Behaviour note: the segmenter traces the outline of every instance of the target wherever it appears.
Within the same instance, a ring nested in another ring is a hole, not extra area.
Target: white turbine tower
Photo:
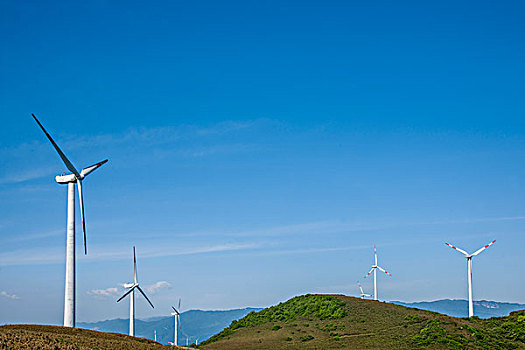
[[[144,292],[140,287],[137,278],[137,271],[136,260],[135,247],[133,247],[134,272],[134,283],[125,284],[124,287],[130,289],[120,297],[117,301],[118,302],[124,298],[131,293],[130,298],[130,308],[129,331],[129,335],[133,337],[135,333],[134,329],[135,321],[135,307],[134,303],[135,295],[135,288],[141,293],[151,306],[153,308],[155,308]]]
[[[33,117],[47,137],[59,155],[68,170],[73,173],[54,177],[58,184],[68,184],[67,211],[66,255],[65,291],[64,300],[64,327],[75,327],[76,321],[76,282],[75,263],[76,259],[75,252],[75,183],[78,187],[81,219],[83,232],[84,251],[87,255],[87,247],[86,232],[84,214],[84,207],[82,189],[82,182],[86,176],[108,161],[107,159],[83,169],[79,172],[65,155],[33,113]]]
[[[360,291],[360,295],[361,299],[364,299],[366,297],[373,297],[373,295],[364,293],[363,289],[359,281],[357,281]]]
[[[378,300],[377,287],[377,277],[376,270],[378,269],[380,270],[389,276],[391,276],[391,274],[389,273],[377,264],[377,254],[376,247],[374,244],[374,252],[375,260],[375,264],[371,266],[372,268],[364,278],[367,278],[372,272],[373,270],[374,274],[374,300]]]
[[[473,303],[472,280],[472,257],[477,255],[496,242],[496,240],[494,240],[478,250],[472,254],[468,254],[467,252],[448,243],[444,243],[454,249],[460,252],[464,255],[467,260],[467,268],[468,288],[468,295],[469,299],[468,303],[469,307],[469,317],[474,316]]]
[[[180,311],[181,299],[179,298],[178,308],[176,310],[176,308],[172,306],[172,309],[175,311],[170,314],[173,316],[174,316],[174,340],[172,344],[175,346],[179,345],[178,344],[178,328],[180,328]]]

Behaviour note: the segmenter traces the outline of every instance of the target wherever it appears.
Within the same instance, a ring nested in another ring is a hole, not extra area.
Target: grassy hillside
[[[16,350],[21,349],[62,350],[119,350],[134,349],[138,350],[171,349],[175,347],[162,345],[151,340],[127,336],[122,334],[106,333],[82,329],[53,326],[31,325],[9,325],[7,326],[0,326],[0,349]]]
[[[476,318],[472,319],[450,317],[433,312],[406,307],[398,305],[337,295],[307,295],[293,298],[288,301],[256,313],[252,312],[239,321],[234,321],[229,327],[202,343],[199,347],[206,350],[221,349],[525,349],[525,311],[514,312],[510,316],[485,320]]]

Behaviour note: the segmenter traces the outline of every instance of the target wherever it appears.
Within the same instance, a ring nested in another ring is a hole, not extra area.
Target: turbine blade
[[[393,276],[391,274],[382,268],[383,267],[378,266],[378,269],[390,276]]]
[[[102,161],[92,165],[85,168],[80,172],[80,176],[82,179],[92,172],[97,169],[108,161],[108,159],[106,159]]]
[[[178,316],[180,314],[179,311],[172,306],[172,308]]]
[[[66,166],[75,176],[80,177],[80,175],[74,166],[65,155],[59,147],[55,142],[50,135],[39,121],[33,113],[32,115],[35,120],[47,137],[52,144],[59,155]]]
[[[467,252],[461,249],[450,244],[446,242],[445,243],[446,245],[464,254],[465,255],[470,255]]]
[[[133,247],[134,263],[134,283],[137,283],[137,270],[136,261],[135,246]]]
[[[367,278],[372,272],[374,268],[372,268],[365,276],[364,278]]]
[[[181,303],[181,299],[179,297],[178,310],[180,310]]]
[[[495,240],[493,240],[493,241],[481,248],[474,253],[473,252],[472,256],[476,256],[477,255],[493,244],[497,241]]]
[[[375,265],[377,265],[377,254],[376,247],[374,244],[374,249],[375,261]]]
[[[87,255],[87,245],[86,230],[85,225],[84,210],[84,206],[82,189],[82,185],[81,180],[77,179],[77,183],[79,195],[80,207],[81,220],[82,224],[83,235],[84,247],[85,255]]]
[[[154,308],[153,304],[151,302],[143,291],[138,284],[136,287],[145,298],[151,306],[153,308]]]
[[[364,293],[362,286],[361,286],[359,281],[357,282],[361,292],[361,294],[365,294]]]
[[[117,302],[121,301],[124,298],[134,290],[137,286],[138,285],[136,285],[132,287],[117,300]]]

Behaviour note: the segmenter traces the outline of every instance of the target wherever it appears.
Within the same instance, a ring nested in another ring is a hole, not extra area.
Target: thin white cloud
[[[64,253],[62,249],[56,248],[50,248],[45,251],[41,249],[26,249],[0,253],[0,266],[34,265],[49,264],[62,264],[64,259]],[[159,242],[156,246],[142,249],[139,256],[143,258],[162,257],[201,254],[242,250],[255,248],[259,246],[258,244],[227,244],[213,245],[176,250],[169,247],[173,243]],[[79,259],[86,262],[97,261],[107,261],[124,260],[130,258],[130,253],[119,248],[113,247],[107,249],[99,247],[92,247],[88,256],[79,256]],[[163,250],[157,246],[166,246]]]
[[[0,293],[0,297],[1,296],[11,299],[20,299],[20,297],[15,294],[10,294],[5,291],[1,291]]]
[[[124,293],[123,289],[125,289],[127,284],[125,283],[119,283],[117,287],[111,287],[103,289],[93,289],[86,292],[89,296],[90,295],[97,297],[114,297],[119,296]],[[147,293],[153,295],[165,290],[171,289],[172,284],[166,281],[159,281],[153,284],[147,285],[142,287]]]
[[[95,289],[87,291],[87,294],[95,296],[105,296],[103,297],[117,296],[119,293],[119,291],[117,287],[109,287],[111,288],[101,289]]]
[[[9,242],[17,242],[21,241],[32,240],[45,239],[49,237],[59,236],[60,235],[65,234],[65,229],[57,229],[55,230],[50,230],[52,231],[34,233],[26,234],[19,234],[11,236],[8,237],[4,239],[0,239],[1,244],[2,243]]]
[[[159,150],[158,154],[166,156],[166,147],[157,146],[190,139],[189,140],[218,135],[222,135],[237,131],[256,127],[261,124],[272,122],[268,119],[256,119],[245,121],[225,121],[206,127],[195,125],[166,126],[147,128],[130,128],[121,132],[109,134],[100,134],[92,136],[85,136],[71,135],[63,136],[50,130],[56,141],[68,156],[72,155],[68,152],[78,149],[86,149],[90,148],[105,149],[116,146],[129,145],[131,149],[146,148],[150,150],[155,147]],[[35,151],[41,152],[38,156],[49,158],[54,151],[42,134],[40,139],[10,147],[0,148],[0,158],[10,159],[10,163],[17,163],[26,168],[28,160],[35,161]],[[48,165],[42,167],[32,163],[32,168],[10,169],[8,173],[0,174],[0,185],[19,183],[55,174],[57,169]],[[200,157],[218,154],[245,151],[249,150],[248,145],[220,145],[191,149],[184,151],[172,152],[168,154],[186,157]],[[42,152],[42,148],[49,148],[48,154]],[[39,162],[43,164],[43,159]]]
[[[20,170],[22,171],[13,172],[4,176],[0,177],[0,185],[21,183],[22,182],[53,175],[53,167],[41,167],[37,169]]]
[[[170,283],[166,281],[158,281],[152,285],[148,285],[144,287],[145,291],[151,294],[155,294],[163,290],[166,290],[171,288],[171,283]]]
[[[141,258],[148,258],[204,254],[223,252],[233,252],[253,250],[266,247],[272,249],[268,249],[250,252],[250,254],[270,255],[275,254],[301,254],[354,249],[361,249],[361,246],[337,247],[310,248],[291,250],[285,250],[273,249],[275,240],[271,236],[288,235],[315,235],[338,234],[357,231],[381,229],[414,225],[436,225],[461,222],[468,223],[525,220],[525,216],[510,216],[506,217],[478,218],[439,221],[372,224],[365,224],[335,221],[325,221],[292,225],[284,225],[255,230],[239,232],[199,232],[194,236],[229,236],[250,237],[251,242],[206,245],[202,246],[191,246],[174,248],[173,234],[159,238],[154,245],[148,244],[143,245],[138,253]],[[63,263],[64,255],[63,249],[56,247],[45,250],[37,249],[22,249],[0,253],[0,266],[51,264]],[[93,246],[88,256],[79,256],[80,260],[85,262],[98,261],[110,261],[130,259],[130,252],[115,246]],[[398,245],[407,243],[396,241],[396,243],[389,243],[389,245]],[[255,236],[259,242],[253,242]],[[410,239],[411,244],[415,239]],[[56,230],[53,234],[59,234]]]

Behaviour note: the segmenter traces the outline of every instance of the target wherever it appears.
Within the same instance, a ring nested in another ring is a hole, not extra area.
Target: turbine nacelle
[[[107,159],[100,162],[94,164],[85,168],[77,175],[73,173],[67,174],[57,175],[55,178],[56,182],[61,184],[76,183],[77,181],[81,181],[85,179],[85,177],[98,168],[107,162],[108,161]]]
[[[68,174],[66,175],[57,175],[55,178],[56,182],[60,184],[76,183],[77,179],[75,175],[73,174]]]

